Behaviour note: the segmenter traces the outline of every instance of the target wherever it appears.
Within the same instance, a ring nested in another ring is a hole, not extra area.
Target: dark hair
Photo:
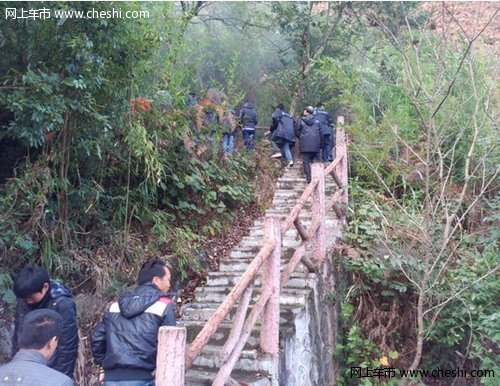
[[[34,294],[42,291],[43,286],[45,283],[49,283],[50,279],[48,273],[44,269],[37,267],[26,266],[19,272],[14,281],[13,290],[17,298],[25,299]]]
[[[137,281],[138,285],[142,285],[146,283],[151,282],[155,276],[161,278],[163,278],[165,274],[165,270],[164,268],[169,266],[162,260],[160,259],[154,259],[146,261],[141,267],[141,269],[139,272]]]
[[[311,114],[315,113],[314,112],[314,108],[311,106],[307,106],[305,110],[306,111]]]
[[[62,317],[55,311],[47,309],[39,309],[27,313],[22,324],[18,338],[18,344],[21,349],[31,349],[38,350],[43,348],[54,336],[59,337],[63,325]]]
[[[276,105],[275,109],[284,110],[284,105],[282,103],[278,103],[280,104]]]

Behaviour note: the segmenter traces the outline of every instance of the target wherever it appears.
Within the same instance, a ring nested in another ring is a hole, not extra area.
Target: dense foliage
[[[235,209],[255,201],[251,184],[255,171],[246,153],[230,159],[221,158],[217,146],[199,156],[185,144],[185,137],[194,137],[187,100],[189,85],[181,82],[190,77],[189,68],[172,68],[179,55],[175,46],[182,38],[186,24],[183,15],[176,13],[173,4],[154,4],[120,3],[121,12],[146,8],[154,16],[150,19],[135,19],[133,23],[117,19],[49,19],[38,22],[20,19],[8,21],[2,31],[5,40],[3,48],[9,53],[0,59],[3,86],[0,92],[1,142],[2,150],[10,152],[2,174],[1,227],[0,246],[2,264],[14,272],[27,262],[41,263],[57,276],[73,277],[77,282],[85,281],[89,288],[106,286],[114,272],[109,266],[119,268],[122,262],[137,264],[147,256],[171,254],[182,275],[197,267],[197,248],[204,237],[222,232],[227,224],[236,214]],[[46,8],[85,10],[91,6],[86,3],[45,3]],[[111,4],[91,3],[94,10],[108,10]],[[97,263],[105,276],[93,275],[93,266]],[[168,111],[159,112],[167,104]]]
[[[352,283],[346,290],[348,311],[353,304],[356,312],[347,313],[346,336],[339,353],[347,365],[345,382],[349,383],[349,366],[356,365],[350,350],[360,351],[364,368],[386,363],[399,368],[457,368],[498,370],[498,330],[489,323],[498,318],[499,223],[497,218],[499,158],[495,113],[499,102],[495,99],[496,67],[498,62],[479,48],[474,49],[475,36],[444,39],[432,32],[425,13],[418,10],[404,14],[400,28],[388,24],[386,16],[369,11],[364,15],[368,21],[359,25],[361,38],[351,39],[356,48],[348,63],[325,60],[320,72],[335,81],[341,72],[345,84],[357,84],[340,97],[354,114],[351,126],[351,184],[352,212],[350,221],[348,259],[344,262]],[[480,379],[483,384],[494,384],[493,379]]]

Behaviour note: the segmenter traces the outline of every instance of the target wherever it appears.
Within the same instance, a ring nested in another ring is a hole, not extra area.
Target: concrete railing
[[[238,383],[229,377],[258,319],[261,318],[260,347],[263,352],[277,357],[279,348],[279,319],[280,307],[279,300],[281,288],[285,286],[300,262],[311,270],[316,270],[326,260],[325,213],[333,208],[341,224],[345,224],[345,218],[348,201],[348,165],[346,136],[342,126],[344,117],[339,117],[336,133],[336,158],[326,169],[322,163],[312,163],[312,179],[289,214],[283,221],[275,217],[269,216],[264,219],[264,244],[240,279],[189,346],[185,348],[186,328],[170,328],[164,327],[160,328],[156,380],[156,386],[184,386],[184,374],[191,366],[224,319],[238,301],[237,308],[228,338],[220,354],[221,365],[212,385],[219,386]],[[282,239],[293,224],[302,240],[285,267],[280,271]],[[307,229],[302,223],[299,216],[308,198],[312,198],[312,221]],[[256,277],[260,271],[262,276],[261,292],[245,319],[252,296]],[[338,188],[326,203],[325,190],[325,180],[329,175],[333,178]],[[312,260],[308,259],[305,254],[308,243],[312,246]],[[184,353],[184,363],[180,365],[179,360]]]

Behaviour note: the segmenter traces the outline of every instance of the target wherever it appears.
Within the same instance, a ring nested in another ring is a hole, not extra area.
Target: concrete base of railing
[[[184,356],[186,344],[186,327],[169,327],[165,326],[159,328],[158,339],[157,368],[156,369],[156,386],[184,386],[185,366]]]

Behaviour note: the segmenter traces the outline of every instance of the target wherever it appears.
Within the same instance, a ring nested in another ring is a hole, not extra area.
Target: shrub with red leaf
[[[132,112],[143,111],[147,111],[151,109],[151,105],[152,101],[143,97],[137,97],[139,98],[132,99],[130,103],[130,107]]]

